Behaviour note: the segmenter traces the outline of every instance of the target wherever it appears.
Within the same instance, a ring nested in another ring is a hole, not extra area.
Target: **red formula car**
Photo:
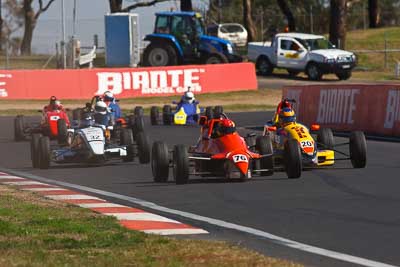
[[[18,115],[14,120],[14,135],[15,141],[20,141],[24,140],[28,137],[35,133],[41,134],[50,137],[50,139],[57,139],[60,143],[64,143],[67,138],[67,129],[70,128],[70,122],[68,116],[66,112],[62,107],[62,106],[50,109],[46,106],[43,110],[39,110],[42,114],[41,122],[37,123],[26,123],[23,115]]]
[[[193,175],[205,177],[214,177],[235,178],[245,181],[252,177],[253,173],[262,173],[268,175],[273,174],[272,147],[271,142],[258,142],[257,149],[257,153],[250,151],[244,138],[237,133],[234,122],[227,118],[223,113],[221,118],[208,120],[206,116],[200,117],[199,124],[202,126],[200,139],[196,145],[188,148],[184,145],[175,145],[172,151],[169,151],[166,144],[159,141],[154,143],[152,149],[152,171],[155,182],[167,182],[169,174],[169,168],[173,167],[173,176],[176,184],[184,184],[188,182],[189,175]]]

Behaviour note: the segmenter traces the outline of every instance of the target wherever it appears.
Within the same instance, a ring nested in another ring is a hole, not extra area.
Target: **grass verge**
[[[197,100],[199,100],[201,107],[220,105],[224,106],[224,110],[229,112],[236,111],[259,111],[272,110],[280,100],[282,95],[282,90],[267,90],[243,91],[224,93],[202,94],[196,95]],[[39,115],[38,110],[49,102],[46,100],[0,100],[0,115],[7,116],[13,116],[18,114],[25,115]],[[173,100],[178,101],[180,96],[171,96],[169,97],[154,97],[121,99],[120,104],[121,108],[127,113],[131,112],[134,106],[143,106],[148,115],[151,106],[161,106],[166,104],[170,104]],[[62,102],[66,108],[72,108],[83,107],[86,101],[82,100],[62,100]]]
[[[104,216],[85,209],[46,199],[36,194],[17,190],[11,187],[0,186],[0,266],[301,266],[294,263],[272,258],[222,242],[195,240],[179,240],[128,230],[119,225],[113,217]]]

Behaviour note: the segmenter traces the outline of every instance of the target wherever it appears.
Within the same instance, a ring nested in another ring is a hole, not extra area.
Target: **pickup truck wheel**
[[[287,70],[290,77],[296,77],[300,72],[301,71]]]
[[[144,52],[143,58],[143,62],[145,66],[166,66],[177,65],[178,61],[177,55],[175,49],[168,44],[161,44],[155,43],[147,46]]]
[[[271,75],[273,71],[273,67],[271,63],[268,58],[264,57],[260,57],[257,61],[256,65],[256,69],[257,69],[259,74],[264,76]]]
[[[151,125],[156,125],[158,124],[159,112],[158,108],[156,106],[152,106],[150,111],[150,115]]]
[[[351,76],[352,75],[351,71],[346,71],[342,72],[336,73],[336,77],[337,76],[339,80],[348,80]]]
[[[227,63],[229,62],[227,58],[223,55],[210,54],[205,57],[204,63],[207,64],[222,64]]]
[[[317,81],[321,79],[322,78],[322,74],[317,65],[318,64],[312,63],[311,63],[307,66],[306,73],[307,75],[310,80]]]

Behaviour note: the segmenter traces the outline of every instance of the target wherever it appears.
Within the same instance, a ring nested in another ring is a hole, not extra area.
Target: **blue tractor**
[[[214,64],[236,62],[242,62],[242,57],[234,52],[232,44],[228,41],[215,37],[205,35],[204,25],[200,14],[195,12],[160,12],[156,14],[156,20],[154,33],[146,35],[145,40],[150,42],[143,52],[143,66],[166,66],[186,64]]]

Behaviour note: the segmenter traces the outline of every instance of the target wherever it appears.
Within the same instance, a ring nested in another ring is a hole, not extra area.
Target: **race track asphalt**
[[[280,172],[268,177],[256,177],[252,180],[244,183],[212,179],[191,179],[189,184],[177,186],[174,182],[164,183],[153,183],[150,165],[140,165],[136,163],[117,163],[99,167],[76,165],[54,165],[48,170],[39,170],[31,168],[29,142],[13,142],[13,118],[3,116],[0,120],[0,166],[16,171],[20,171],[51,179],[90,187],[141,199],[163,206],[249,227],[310,245],[392,265],[400,265],[400,155],[400,143],[394,143],[368,140],[368,161],[366,169],[352,169],[350,162],[341,162],[334,168],[305,171],[300,179],[287,179],[284,173]],[[226,240],[234,244],[254,249],[266,255],[297,261],[310,266],[353,266],[351,263],[297,250],[261,237],[165,213],[157,212],[162,215],[206,229],[211,234],[191,236],[195,238]],[[198,127],[172,127],[147,125],[147,132],[153,140],[163,140],[172,145],[177,143],[194,144],[197,140],[199,132]],[[230,115],[239,126],[254,125],[261,125],[271,117],[271,113],[256,112],[252,113],[238,113]],[[110,198],[117,203],[128,204],[123,200]],[[338,137],[338,142],[345,140]]]

